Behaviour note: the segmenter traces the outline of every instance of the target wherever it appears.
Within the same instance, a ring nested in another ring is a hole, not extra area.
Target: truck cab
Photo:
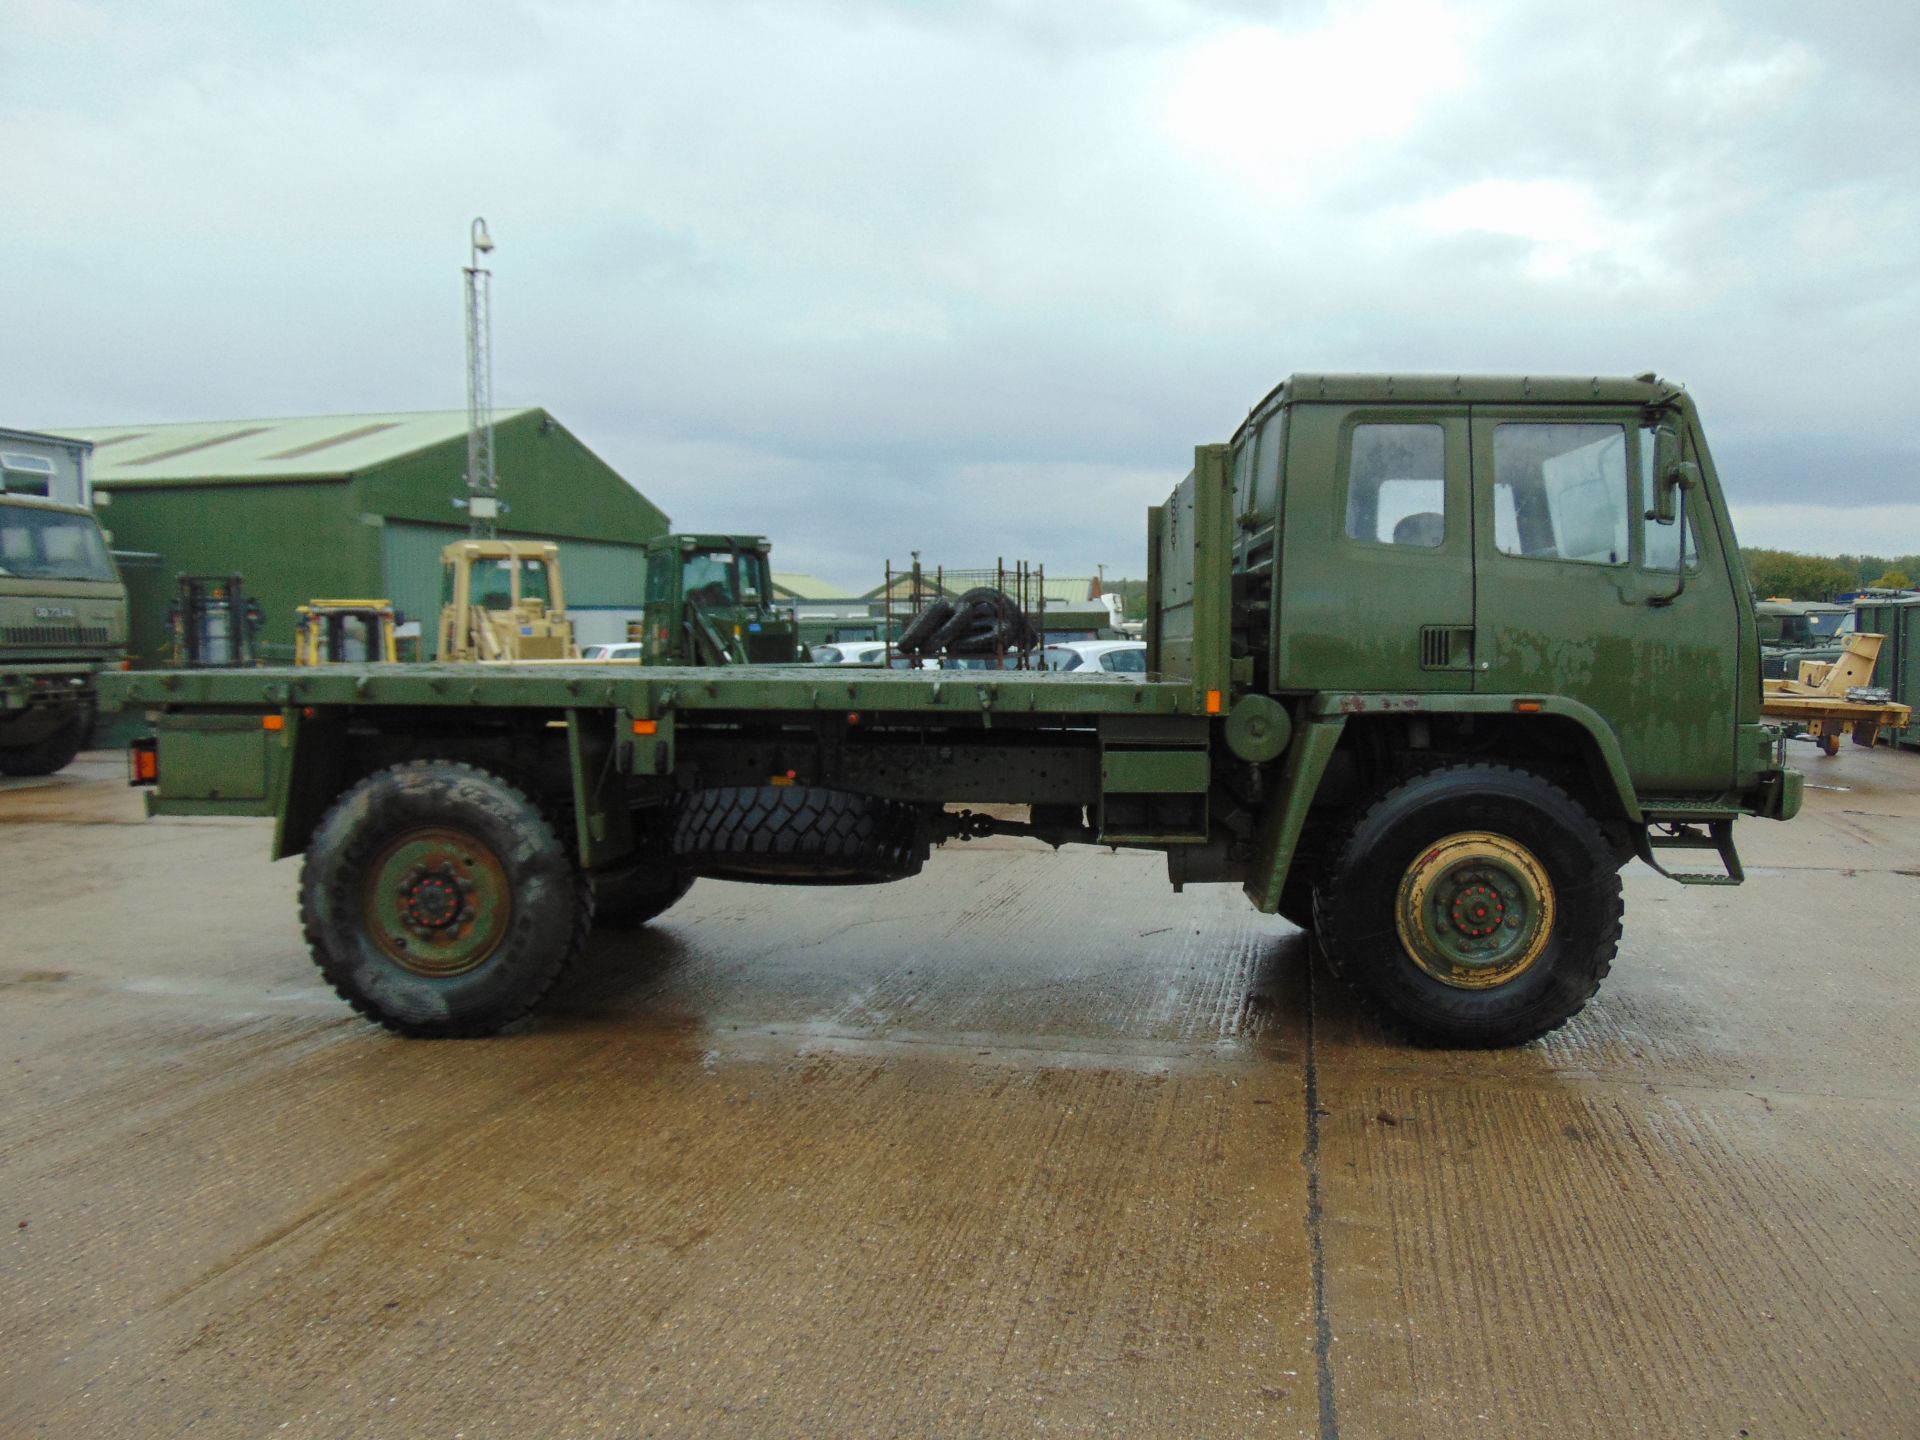
[[[1622,858],[1637,854],[1656,867],[1669,849],[1714,851],[1721,870],[1675,877],[1701,884],[1739,879],[1730,826],[1735,814],[1791,815],[1801,778],[1777,764],[1760,713],[1761,674],[1750,592],[1707,442],[1690,395],[1660,379],[1296,375],[1269,393],[1237,430],[1222,462],[1230,472],[1234,602],[1226,619],[1235,676],[1282,705],[1325,743],[1324,771],[1288,856],[1272,856],[1249,883],[1258,901],[1307,918],[1314,879],[1336,866],[1351,811],[1406,774],[1467,766],[1521,767],[1575,798]]]
[[[96,677],[101,669],[121,663],[127,643],[126,593],[96,517],[87,509],[24,496],[0,494],[0,775],[49,774],[66,766],[84,745],[98,705]]]
[[[676,534],[654,538],[647,546],[644,618],[645,661],[650,664],[715,665],[792,663],[799,657],[794,616],[775,604],[769,565],[770,544],[763,536]]]

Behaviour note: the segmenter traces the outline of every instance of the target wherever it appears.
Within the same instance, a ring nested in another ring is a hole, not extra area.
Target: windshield
[[[771,601],[766,556],[751,551],[715,550],[689,553],[684,560],[682,582],[684,596],[704,607],[727,606],[737,603],[752,606],[765,605]]]
[[[703,606],[724,606],[734,602],[736,591],[732,552],[699,552],[688,555],[684,561],[682,583],[685,597]]]
[[[1849,611],[1835,613],[1811,614],[1806,617],[1807,628],[1812,636],[1823,638],[1833,636],[1841,631],[1843,622],[1849,618]]]
[[[41,579],[96,581],[113,581],[116,577],[99,527],[92,517],[30,507],[9,505],[0,507],[0,575]]]

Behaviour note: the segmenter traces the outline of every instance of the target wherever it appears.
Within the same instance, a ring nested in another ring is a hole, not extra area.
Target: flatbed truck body
[[[1161,850],[1173,883],[1238,883],[1256,906],[1309,928],[1331,967],[1415,1040],[1464,1045],[1516,1043],[1577,1012],[1609,965],[1620,930],[1620,864],[1709,850],[1721,868],[1674,879],[1737,884],[1732,822],[1745,814],[1790,819],[1801,792],[1761,722],[1758,653],[1744,573],[1699,421],[1684,390],[1656,380],[1300,376],[1271,392],[1227,444],[1197,447],[1192,472],[1150,516],[1147,677],[782,666],[377,666],[138,674],[113,681],[155,726],[134,757],[155,814],[273,815],[275,856],[307,855],[302,916],[322,972],[369,1017],[411,1034],[488,1033],[531,1009],[594,923],[644,923],[703,875],[789,883],[865,883],[916,874],[931,845],[992,833]],[[1025,820],[963,810],[973,804],[1028,807]]]

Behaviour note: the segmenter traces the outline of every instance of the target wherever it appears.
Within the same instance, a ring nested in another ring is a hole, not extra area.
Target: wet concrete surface
[[[424,1436],[717,1435],[1891,1436],[1920,1434],[1920,1002],[1920,755],[1846,748],[1832,761],[1794,747],[1814,786],[1799,822],[1739,826],[1751,882],[1739,891],[1685,890],[1631,867],[1625,945],[1596,1003],[1549,1041],[1496,1055],[1399,1047],[1311,969],[1302,937],[1221,887],[1171,894],[1155,857],[989,841],[950,847],[915,881],[856,891],[776,890],[705,882],[648,933],[601,937],[539,1024],[491,1042],[401,1042],[357,1020],[316,981],[293,916],[296,864],[268,865],[263,821],[144,822],[115,755],[92,755],[48,782],[0,781],[0,1177],[0,1435]]]

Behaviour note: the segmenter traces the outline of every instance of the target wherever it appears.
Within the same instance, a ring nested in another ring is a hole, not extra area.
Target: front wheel
[[[38,740],[24,745],[0,747],[0,775],[23,777],[50,775],[63,769],[75,759],[83,748],[93,723],[93,711],[82,707],[66,718],[52,731]]]
[[[1331,969],[1414,1040],[1433,1045],[1481,1048],[1520,1044],[1547,1033],[1580,1011],[1608,970],[1620,937],[1623,908],[1617,860],[1591,816],[1566,792],[1537,774],[1477,763],[1434,770],[1389,789],[1360,813],[1314,894],[1318,936]]]
[[[334,990],[365,1016],[404,1035],[441,1037],[492,1034],[526,1015],[546,995],[583,946],[594,912],[591,893],[553,826],[533,797],[500,775],[464,762],[430,760],[401,763],[368,776],[343,794],[320,822],[309,845],[301,885],[302,919],[314,959]]]

